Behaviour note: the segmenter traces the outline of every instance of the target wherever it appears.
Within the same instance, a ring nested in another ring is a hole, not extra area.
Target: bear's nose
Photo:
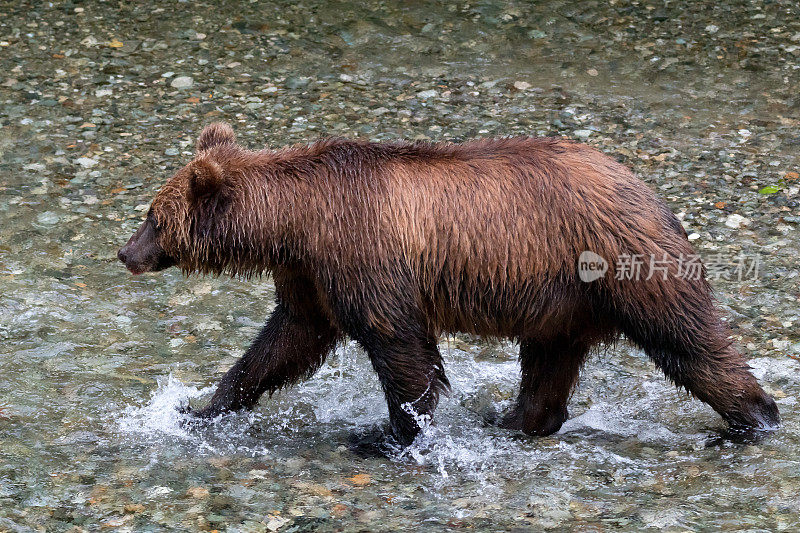
[[[125,249],[125,247],[122,247],[118,252],[117,256],[120,261],[126,264],[127,262],[127,253]]]

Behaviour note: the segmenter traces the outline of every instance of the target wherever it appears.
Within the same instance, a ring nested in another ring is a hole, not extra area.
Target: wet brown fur
[[[588,146],[557,138],[482,139],[459,144],[416,142],[373,143],[336,138],[277,150],[249,151],[235,144],[230,127],[216,123],[203,131],[195,159],[168,181],[153,200],[152,211],[162,249],[185,271],[249,277],[271,272],[278,290],[279,306],[257,340],[225,378],[204,415],[252,406],[260,395],[312,374],[339,337],[350,335],[366,349],[386,391],[393,432],[401,442],[408,443],[418,429],[412,414],[430,415],[447,383],[435,341],[442,332],[462,332],[518,339],[523,374],[519,400],[503,424],[534,434],[553,433],[566,418],[566,404],[588,350],[600,342],[615,340],[621,332],[644,349],[674,382],[709,404],[735,426],[777,425],[777,410],[752,377],[742,356],[731,345],[705,280],[680,279],[676,270],[679,258],[695,254],[680,223],[660,200],[624,166]],[[670,271],[666,281],[659,272],[648,280],[648,262],[642,266],[642,280],[614,280],[615,260],[625,254],[669,259]],[[578,279],[577,258],[586,249],[609,260],[609,273],[587,284]]]

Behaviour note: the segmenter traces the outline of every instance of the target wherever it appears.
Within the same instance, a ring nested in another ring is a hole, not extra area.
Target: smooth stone
[[[37,217],[37,222],[44,225],[52,225],[58,223],[60,219],[59,215],[51,211],[45,211],[47,212],[40,213]]]
[[[172,80],[170,84],[173,88],[183,89],[184,88],[188,88],[192,86],[194,82],[193,78],[188,76],[179,76]]]

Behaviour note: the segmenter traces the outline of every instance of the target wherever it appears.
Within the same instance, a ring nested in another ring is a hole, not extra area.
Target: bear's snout
[[[158,243],[154,221],[148,218],[123,247],[117,253],[118,258],[132,274],[136,275],[148,272],[156,272],[175,265],[176,261],[169,256]]]
[[[137,275],[147,271],[146,269],[135,261],[133,261],[133,256],[135,255],[132,250],[133,238],[126,245],[119,249],[117,256],[118,258],[132,274]]]
[[[142,273],[143,269],[139,266],[135,264],[131,261],[132,257],[131,248],[131,244],[130,242],[118,250],[117,256],[118,258],[132,274],[136,275]]]

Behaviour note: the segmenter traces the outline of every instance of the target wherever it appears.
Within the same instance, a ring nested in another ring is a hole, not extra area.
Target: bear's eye
[[[147,214],[147,221],[149,221],[152,225],[155,230],[158,231],[161,229],[161,226],[157,220],[153,213],[152,209],[151,207]]]

